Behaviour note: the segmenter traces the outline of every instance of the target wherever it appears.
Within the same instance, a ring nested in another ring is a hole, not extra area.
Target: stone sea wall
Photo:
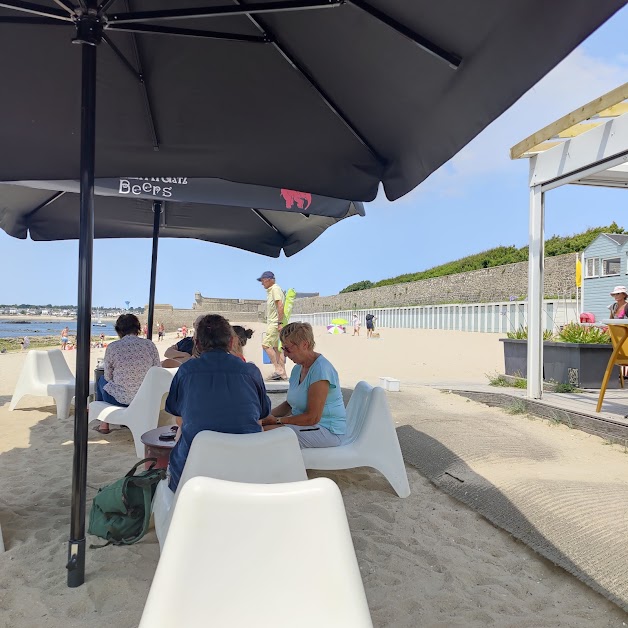
[[[156,304],[154,316],[154,335],[157,330],[156,324],[160,322],[164,324],[166,332],[172,332],[185,324],[190,330],[194,322],[199,315],[212,313],[221,315],[228,319],[231,323],[242,322],[256,322],[261,320],[258,310],[246,312],[231,310],[182,309],[175,308],[171,305],[167,304]],[[148,307],[146,305],[144,314],[138,316],[142,325],[146,324]]]
[[[387,286],[325,297],[297,298],[294,303],[293,314],[304,314],[328,311],[421,305],[434,305],[450,303],[475,303],[515,300],[527,297],[528,262],[522,262],[430,279]],[[155,325],[161,321],[169,333],[184,325],[190,328],[197,317],[204,313],[214,313],[222,315],[231,322],[256,322],[265,320],[265,300],[207,298],[196,292],[192,309],[176,309],[170,304],[155,304]],[[552,298],[559,296],[568,298],[575,295],[575,273],[576,253],[545,258],[545,297]],[[139,317],[143,325],[147,322],[147,313]]]
[[[318,297],[298,299],[294,303],[293,314],[304,314],[328,311],[421,305],[432,305],[450,303],[472,303],[502,301],[508,301],[513,297],[518,300],[527,296],[528,288],[528,262],[517,263],[418,281],[398,284],[325,297]],[[576,253],[545,258],[545,270],[544,285],[546,297],[565,296],[569,297],[575,295],[575,275]]]

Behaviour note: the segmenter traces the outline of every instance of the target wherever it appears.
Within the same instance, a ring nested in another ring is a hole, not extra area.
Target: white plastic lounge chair
[[[5,548],[1,527],[0,529],[0,553],[4,553],[5,552]]]
[[[153,510],[156,533],[161,547],[163,545],[178,496],[184,484],[193,477],[202,476],[231,481],[264,484],[271,484],[308,480],[297,438],[292,430],[275,429],[270,431],[251,434],[228,434],[209,431],[200,432],[193,440],[177,489],[176,495],[168,488],[166,479],[159,483],[153,501]]]
[[[230,482],[204,477],[189,479],[181,491],[169,533],[152,583],[139,628],[203,627],[262,628],[373,628],[339,488],[330,479],[320,478],[305,482],[265,485]]]
[[[68,419],[70,405],[75,393],[75,378],[67,364],[61,351],[57,349],[48,351],[32,350],[27,355],[9,406],[9,410],[14,410],[21,398],[26,395],[53,397],[57,408],[57,419]],[[94,384],[90,382],[90,394],[92,393]]]
[[[387,479],[400,498],[404,498],[410,495],[410,490],[406,470],[394,425],[387,402],[385,391],[379,387],[372,387],[365,382],[358,382],[347,407],[347,431],[344,444],[337,447],[301,449],[306,469],[329,470],[341,470],[364,466],[376,469]]]
[[[112,424],[128,426],[132,433],[138,458],[144,458],[144,446],[141,441],[142,434],[158,426],[160,410],[164,407],[164,395],[169,392],[171,384],[177,369],[168,369],[156,366],[149,369],[135,397],[128,407],[120,407],[101,401],[95,401],[89,404],[89,421],[95,419]]]

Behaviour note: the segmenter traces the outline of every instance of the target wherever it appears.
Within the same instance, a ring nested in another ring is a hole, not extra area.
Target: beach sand
[[[626,614],[601,596],[434,487],[412,467],[407,467],[413,495],[401,501],[378,473],[365,469],[335,473],[311,472],[311,477],[324,475],[336,481],[342,491],[356,551],[375,626],[414,627],[488,626],[529,627],[551,626],[586,627],[621,626],[628,622]],[[51,399],[26,397],[13,413],[7,409],[25,354],[0,354],[0,521],[7,550],[0,558],[0,628],[137,626],[160,553],[153,530],[138,545],[88,550],[85,583],[81,588],[67,589],[65,568],[69,523],[72,453],[72,420],[56,420]],[[397,377],[409,386],[389,396],[396,423],[417,425],[471,412],[492,414],[501,412],[420,385],[438,382],[485,382],[484,373],[501,369],[501,346],[496,335],[416,330],[382,330],[380,340],[329,335],[317,329],[318,348],[337,366],[344,387],[362,379],[376,383],[379,376]],[[88,504],[98,488],[121,477],[136,461],[130,432],[118,428],[105,437],[90,431],[88,470]],[[605,465],[627,466],[620,452],[601,447],[599,439],[564,429],[564,446],[598,454]],[[261,325],[255,324],[256,334],[245,350],[248,358],[261,366]],[[540,421],[529,423],[541,439],[549,428]],[[170,333],[166,342],[157,343],[162,351],[175,339]],[[65,352],[72,369],[75,352]],[[92,350],[93,363],[104,351]],[[264,375],[270,374],[272,367],[263,365]]]

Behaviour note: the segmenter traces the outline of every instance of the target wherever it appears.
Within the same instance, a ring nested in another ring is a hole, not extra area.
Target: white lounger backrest
[[[368,404],[370,395],[373,387],[364,381],[360,381],[355,387],[346,408],[346,431],[345,444],[351,443],[357,438],[361,431],[366,417],[366,405]]]
[[[197,476],[203,476],[230,481],[269,484],[308,480],[297,437],[292,430],[279,428],[265,432],[249,434],[228,434],[211,431],[201,431],[193,440],[177,490],[178,494],[186,481]]]
[[[182,489],[169,532],[152,584],[139,628],[230,626],[236,628],[370,628],[372,624],[341,495],[337,486],[325,477],[309,481],[267,485],[230,482],[204,477],[197,477],[189,480]]]
[[[153,416],[158,415],[161,408],[164,394],[168,392],[174,376],[175,369],[168,369],[157,366],[153,366],[147,372],[137,393],[130,404],[129,409],[139,407],[149,416]]]
[[[73,380],[75,379],[65,359],[61,350],[57,349],[45,352],[36,352],[39,353],[47,353],[49,359],[38,363],[38,367],[47,372],[50,367],[52,370],[52,377],[53,381],[66,380]]]
[[[153,504],[154,519],[157,536],[161,547],[167,535],[171,520],[180,492],[187,481],[195,477],[202,476],[231,481],[252,483],[269,484],[292,482],[307,480],[307,474],[296,434],[292,430],[282,428],[251,434],[227,434],[210,431],[201,431],[193,440],[175,495],[167,487],[165,481],[160,483],[157,489]]]

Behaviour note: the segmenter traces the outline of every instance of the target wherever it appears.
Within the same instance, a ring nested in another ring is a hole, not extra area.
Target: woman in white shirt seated
[[[132,401],[140,387],[147,372],[153,366],[161,366],[157,348],[151,340],[139,338],[141,327],[139,319],[134,314],[124,314],[117,319],[115,329],[120,339],[107,346],[104,358],[104,376],[99,377],[95,399],[126,408]],[[110,431],[108,422],[101,422],[94,430],[107,435]]]

